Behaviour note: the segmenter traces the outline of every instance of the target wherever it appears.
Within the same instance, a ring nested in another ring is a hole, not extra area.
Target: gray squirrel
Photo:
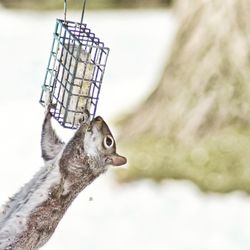
[[[66,144],[59,139],[52,127],[51,122],[51,114],[48,107],[45,117],[42,128],[41,144],[42,154],[45,164],[25,186],[8,201],[0,215],[0,250],[31,250],[38,249],[44,245],[52,235],[62,217],[72,202],[81,191],[101,174],[107,170],[108,165],[119,166],[127,162],[126,158],[116,153],[116,144],[108,126],[103,119],[99,116],[90,121],[88,114],[86,112],[85,118],[70,141]]]

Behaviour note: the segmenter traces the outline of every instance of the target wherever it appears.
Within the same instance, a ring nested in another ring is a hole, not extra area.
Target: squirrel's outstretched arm
[[[62,149],[64,145],[64,142],[61,141],[57,135],[52,127],[51,120],[52,116],[50,112],[48,111],[47,110],[45,117],[42,128],[41,140],[41,144],[42,158],[46,161],[48,161],[54,159]]]

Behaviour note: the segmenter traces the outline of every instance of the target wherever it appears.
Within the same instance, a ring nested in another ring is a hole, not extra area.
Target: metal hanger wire
[[[85,12],[86,6],[86,0],[83,0],[83,6],[82,10],[80,23],[82,24],[83,22]],[[64,20],[66,23],[67,15],[67,11],[68,5],[67,0],[64,0]]]
[[[64,22],[66,22],[67,8],[67,0],[64,0]]]
[[[83,6],[82,11],[80,24],[81,23],[82,25],[83,21],[85,12],[86,4],[86,0],[83,0]]]

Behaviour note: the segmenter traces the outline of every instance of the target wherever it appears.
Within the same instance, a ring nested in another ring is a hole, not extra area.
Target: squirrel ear
[[[116,154],[114,154],[110,156],[109,157],[110,162],[109,163],[114,166],[119,166],[123,165],[127,163],[127,159],[126,158],[115,153]]]

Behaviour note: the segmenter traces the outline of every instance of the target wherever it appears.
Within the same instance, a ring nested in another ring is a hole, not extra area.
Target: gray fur
[[[54,159],[62,149],[65,144],[65,143],[62,142],[56,134],[51,124],[51,119],[52,115],[48,111],[47,113],[44,120],[43,125],[42,131],[41,142],[42,156],[45,161],[48,161]]]
[[[9,249],[16,250],[29,250],[38,249],[44,245],[50,238],[64,214],[72,202],[82,190],[101,174],[105,172],[108,164],[119,166],[126,163],[126,158],[119,156],[116,152],[116,146],[112,135],[107,125],[101,117],[96,117],[93,121],[85,120],[69,142],[65,144],[57,137],[51,125],[51,116],[48,111],[44,120],[41,139],[42,155],[45,161],[45,166],[34,176],[32,180],[21,189],[5,206],[4,212],[0,217],[0,250],[5,250]]]

